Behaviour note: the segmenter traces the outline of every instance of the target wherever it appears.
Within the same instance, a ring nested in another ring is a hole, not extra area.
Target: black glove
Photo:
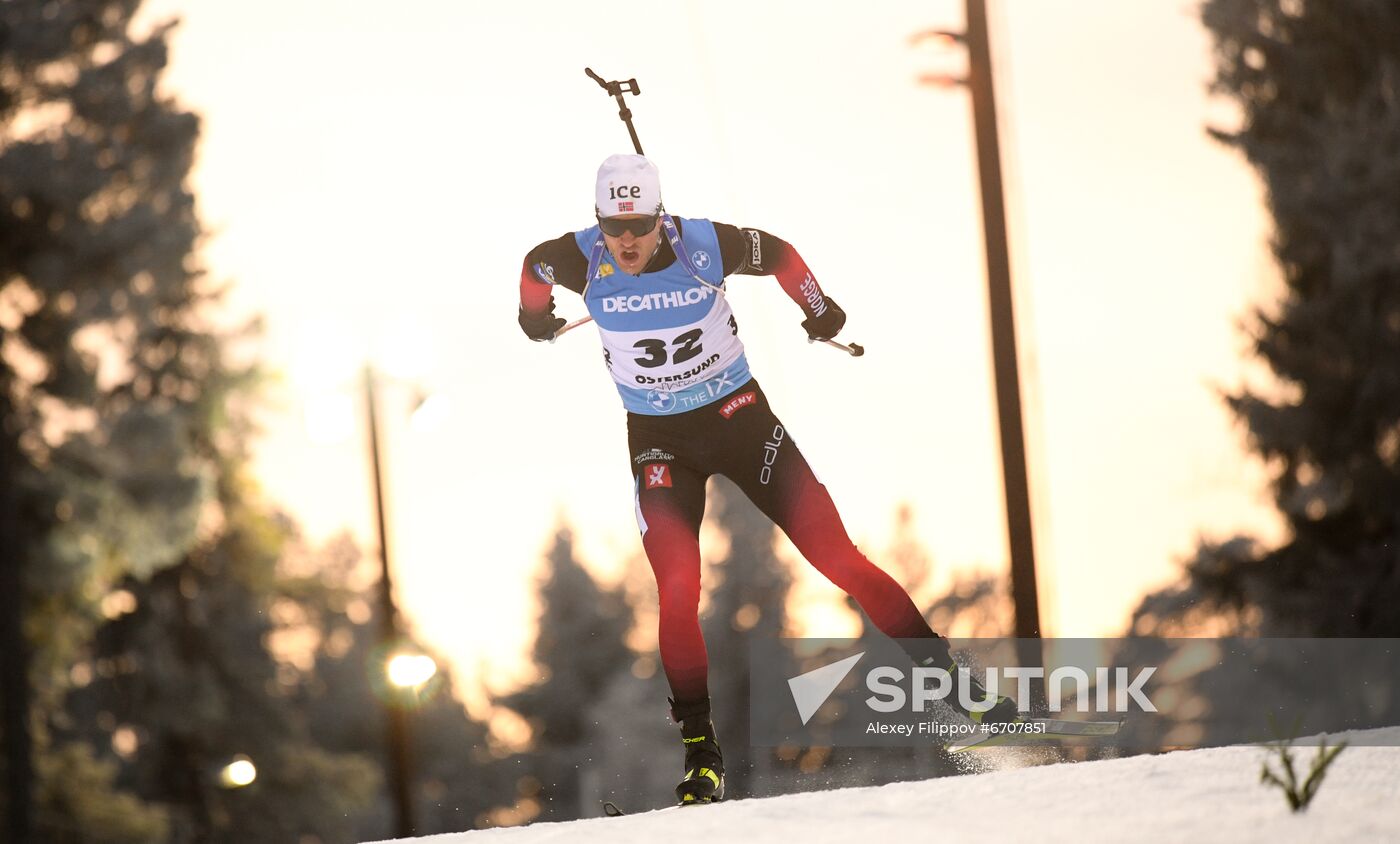
[[[551,299],[547,311],[541,314],[528,313],[523,307],[519,310],[518,321],[526,336],[535,341],[548,341],[553,339],[557,331],[566,324],[566,320],[553,314],[554,304]]]
[[[810,317],[800,324],[807,332],[810,340],[817,341],[829,340],[837,335],[846,322],[846,313],[828,296],[825,300],[826,308],[820,316]]]

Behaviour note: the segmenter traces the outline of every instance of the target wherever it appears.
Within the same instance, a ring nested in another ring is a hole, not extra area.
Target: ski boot
[[[707,697],[694,702],[680,703],[670,699],[672,717],[680,726],[682,739],[685,749],[685,776],[675,790],[679,805],[694,805],[721,801],[724,796],[724,773],[722,756],[710,715],[710,702]]]
[[[963,673],[952,656],[945,639],[938,637],[931,640],[921,640],[923,654],[909,651],[917,666],[928,668],[942,668],[948,671],[952,679],[951,690],[944,700],[952,709],[978,724],[997,724],[1018,722],[1022,717],[1015,700],[1007,696],[997,695],[994,704],[988,709],[981,711],[970,711],[963,706],[961,684],[965,678],[968,685],[966,698],[974,702],[984,702],[992,698],[983,684],[970,669]]]

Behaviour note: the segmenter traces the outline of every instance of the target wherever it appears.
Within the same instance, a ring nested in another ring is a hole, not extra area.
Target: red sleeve
[[[573,233],[567,233],[555,239],[539,244],[526,255],[521,269],[520,292],[521,307],[526,312],[537,316],[547,312],[551,309],[553,287],[560,286],[581,295],[586,287],[585,278],[589,260],[580,249]]]
[[[827,310],[825,294],[801,257],[791,245],[775,237],[769,236],[763,245],[768,252],[764,261],[787,295],[802,308],[808,318],[819,316]]]
[[[537,315],[548,312],[552,299],[552,285],[538,278],[528,256],[522,266],[520,285],[520,296],[521,306],[524,311]]]
[[[795,249],[785,241],[760,229],[738,227],[716,221],[714,225],[718,237],[726,275],[737,273],[747,275],[775,275],[782,288],[803,310],[808,318],[818,316],[826,311],[826,298],[810,270]]]

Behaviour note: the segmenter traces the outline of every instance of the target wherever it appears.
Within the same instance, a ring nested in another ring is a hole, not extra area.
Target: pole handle
[[[834,348],[844,351],[853,357],[860,357],[864,355],[865,351],[862,345],[855,343],[845,344],[829,339],[819,341]],[[810,344],[818,341],[810,337],[808,341]]]

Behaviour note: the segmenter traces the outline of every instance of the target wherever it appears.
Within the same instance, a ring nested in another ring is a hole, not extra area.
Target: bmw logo
[[[656,410],[662,412],[668,412],[673,409],[676,403],[676,398],[672,393],[656,390],[650,390],[646,395],[646,400],[649,405]]]
[[[710,263],[710,258],[707,252],[698,250],[691,255],[691,257],[694,264],[697,268],[702,270],[708,267]]]

